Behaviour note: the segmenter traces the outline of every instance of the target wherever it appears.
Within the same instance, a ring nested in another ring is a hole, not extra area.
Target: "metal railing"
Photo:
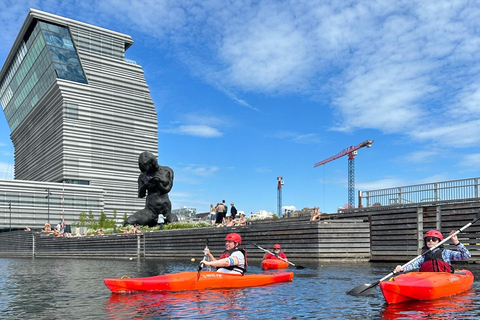
[[[455,180],[398,187],[384,189],[365,191],[359,191],[359,206],[366,207],[384,206],[404,204],[421,203],[458,200],[475,198],[479,197],[479,178],[470,178],[468,179]]]

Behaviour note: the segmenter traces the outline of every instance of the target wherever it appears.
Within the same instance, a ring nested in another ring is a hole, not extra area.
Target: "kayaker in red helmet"
[[[277,259],[281,258],[285,260],[287,260],[287,258],[285,254],[281,251],[281,247],[280,244],[275,244],[273,247],[274,250],[274,254],[267,252],[265,254],[263,258],[263,260],[270,259]]]
[[[214,258],[209,249],[205,248],[204,252],[210,259],[210,261],[202,260],[201,264],[202,263],[206,266],[210,266],[217,267],[217,272],[228,273],[235,273],[243,275],[246,270],[247,265],[246,252],[243,248],[239,248],[240,243],[241,245],[242,240],[241,236],[237,233],[229,233],[225,238],[225,250],[218,260]]]
[[[413,263],[403,268],[399,265],[395,268],[395,273],[412,270],[413,269],[420,268],[420,272],[453,272],[453,269],[451,265],[451,261],[457,261],[466,260],[471,257],[471,253],[469,251],[458,239],[456,235],[450,237],[457,250],[457,251],[446,249],[442,245],[438,247],[433,251],[429,252]],[[422,249],[423,253],[436,245],[443,240],[443,236],[441,232],[436,230],[431,230],[424,234],[424,241],[425,245]],[[451,230],[450,235],[454,234],[456,230]]]

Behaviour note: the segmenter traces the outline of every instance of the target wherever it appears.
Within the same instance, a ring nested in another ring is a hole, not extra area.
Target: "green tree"
[[[79,216],[79,227],[86,227],[87,225],[88,218],[86,213],[83,211],[82,211]]]
[[[92,211],[90,209],[88,216],[88,227],[92,229],[97,229],[98,225],[98,224],[94,216]]]
[[[101,228],[105,228],[106,226],[106,222],[107,218],[105,213],[102,210],[98,221],[98,227]]]

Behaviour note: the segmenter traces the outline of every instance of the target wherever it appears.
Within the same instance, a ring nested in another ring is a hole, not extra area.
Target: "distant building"
[[[180,207],[182,208],[176,209],[172,209],[172,213],[177,215],[179,221],[191,221],[195,219],[196,217],[196,208],[188,208],[185,206]]]
[[[290,214],[290,217],[310,217],[313,210],[313,208],[310,208],[306,207],[300,210],[296,210],[292,212],[288,213]]]
[[[132,38],[128,35],[37,10],[31,9],[26,18],[0,72],[0,103],[11,132],[10,136],[15,149],[14,180],[2,180],[0,186],[0,227],[24,228],[26,224],[39,228],[48,219],[56,221],[65,213],[67,224],[75,221],[81,211],[93,210],[94,216],[99,216],[102,210],[110,218],[115,210],[120,217],[143,208],[146,200],[137,197],[138,157],[143,150],[158,154],[157,114],[141,66],[125,58],[125,52],[133,43]]]
[[[250,217],[251,220],[255,220],[270,219],[277,215],[274,213],[268,212],[265,210],[260,210],[256,212],[251,214]]]

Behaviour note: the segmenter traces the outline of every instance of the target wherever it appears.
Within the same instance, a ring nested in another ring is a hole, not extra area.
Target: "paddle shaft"
[[[199,265],[197,275],[197,282],[199,279],[201,270],[203,269],[204,265],[204,264],[202,261]],[[206,253],[204,253],[204,255],[203,260],[207,261],[208,257]],[[208,249],[208,238],[206,241],[206,245],[205,249]]]
[[[273,253],[270,251],[259,246],[254,243],[252,243],[253,245],[262,250],[270,254],[274,255],[281,260],[282,260],[292,265],[293,266],[297,267],[297,266],[297,265],[294,264],[289,261],[284,259],[280,257],[274,253]],[[298,266],[299,267],[300,267],[302,266]]]

